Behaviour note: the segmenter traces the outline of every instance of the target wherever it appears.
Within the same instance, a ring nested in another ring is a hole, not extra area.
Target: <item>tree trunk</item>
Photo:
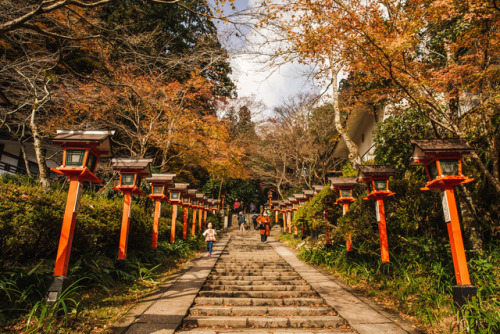
[[[478,214],[475,208],[471,193],[466,187],[467,186],[463,185],[459,187],[456,187],[457,193],[457,198],[462,218],[462,223],[464,234],[467,246],[477,251],[483,251],[483,240],[480,231],[480,225],[478,219]]]
[[[29,167],[29,162],[26,153],[25,146],[22,140],[19,140],[19,142],[23,159],[24,161],[26,171],[26,175],[30,178],[32,177]]]
[[[39,171],[39,180],[44,188],[44,189],[48,190],[50,183],[48,176],[48,171],[46,163],[46,158],[43,149],[41,135],[39,131],[38,127],[35,121],[36,111],[36,102],[34,108],[33,106],[30,122],[30,128],[32,132],[34,143],[34,148],[37,160]]]
[[[356,164],[357,165],[361,164],[361,158],[360,158],[358,146],[353,142],[349,136],[347,129],[343,127],[341,120],[340,112],[339,107],[339,94],[337,84],[338,72],[340,71],[331,64],[332,79],[333,103],[334,118],[334,122],[336,130],[340,133],[342,138],[344,141],[349,152],[348,158],[355,169]]]

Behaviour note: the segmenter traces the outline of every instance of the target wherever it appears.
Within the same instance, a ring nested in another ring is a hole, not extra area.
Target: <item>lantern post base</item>
[[[346,250],[346,258],[349,259],[353,259],[354,255],[354,250]]]
[[[324,246],[325,249],[328,250],[333,249],[333,245],[329,243],[326,243]]]
[[[126,270],[127,268],[127,259],[117,259],[115,262],[115,268],[121,270]]]
[[[299,238],[298,234],[294,234],[294,239],[298,239]]]
[[[317,229],[313,229],[311,234],[311,238],[313,241],[317,241],[318,240],[318,236],[319,234]]]
[[[393,271],[392,264],[391,262],[382,262],[382,263],[380,267],[380,272],[385,275],[389,275],[392,274]]]
[[[46,293],[46,304],[50,306],[55,304],[60,297],[64,292],[71,284],[71,278],[64,276],[55,276],[48,280],[49,284],[47,285],[49,286]]]
[[[476,297],[477,293],[477,288],[476,286],[468,285],[454,285],[456,286],[452,286],[453,295],[453,299],[456,306],[460,308],[462,307],[469,302],[472,298]]]

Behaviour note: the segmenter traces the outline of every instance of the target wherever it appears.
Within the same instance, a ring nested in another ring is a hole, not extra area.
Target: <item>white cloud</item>
[[[234,38],[228,38],[228,42],[225,43],[227,48],[235,50],[231,47],[238,43],[238,52],[233,51],[230,61],[233,71],[231,76],[236,84],[239,97],[245,97],[254,95],[265,103],[268,108],[268,114],[275,107],[281,104],[283,100],[290,96],[296,95],[300,92],[309,92],[318,89],[308,81],[306,73],[308,67],[295,63],[285,63],[277,67],[272,65],[269,55],[273,53],[277,45],[275,33],[265,29],[253,30],[247,29],[245,32],[245,41],[242,45],[240,41],[235,43]],[[235,3],[240,10],[246,4],[251,10],[255,6],[254,1],[239,0]],[[228,26],[224,28],[228,33]],[[248,17],[242,19],[247,19],[246,23],[248,23]]]

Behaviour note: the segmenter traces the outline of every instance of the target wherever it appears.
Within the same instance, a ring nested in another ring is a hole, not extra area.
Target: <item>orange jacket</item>
[[[265,229],[261,229],[260,231],[260,235],[265,235],[269,236],[270,234],[270,218],[267,216],[262,216],[262,215],[257,218],[257,222],[263,224],[264,224]]]

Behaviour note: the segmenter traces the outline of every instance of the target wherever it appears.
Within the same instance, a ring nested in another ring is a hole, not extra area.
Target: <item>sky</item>
[[[261,29],[257,31],[219,23],[217,23],[221,42],[230,53],[230,62],[233,72],[231,78],[236,84],[239,97],[247,97],[253,95],[267,106],[266,114],[270,114],[273,108],[279,105],[290,96],[294,96],[300,93],[307,93],[317,89],[308,81],[306,76],[307,68],[303,65],[289,63],[282,65],[278,68],[271,67],[267,57],[255,53],[263,50],[268,52],[273,48],[272,44],[263,42],[265,38],[271,36],[270,32]],[[254,0],[235,0],[236,12],[254,7]],[[227,5],[224,14],[233,12]],[[245,23],[244,18],[238,19]]]

